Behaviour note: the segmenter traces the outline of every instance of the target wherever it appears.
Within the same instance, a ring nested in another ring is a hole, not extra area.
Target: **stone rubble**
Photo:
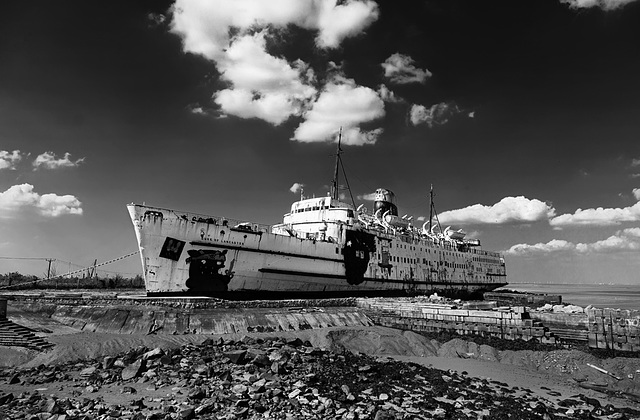
[[[0,419],[51,420],[170,420],[210,419],[223,420],[250,419],[473,419],[640,419],[640,411],[600,404],[598,400],[577,395],[554,404],[524,388],[510,388],[507,384],[412,364],[347,352],[339,353],[312,347],[309,342],[276,338],[257,339],[245,337],[239,341],[206,339],[201,345],[185,345],[179,349],[168,350],[139,347],[118,356],[25,370],[7,369],[0,373]],[[8,385],[24,387],[20,393],[6,392]]]

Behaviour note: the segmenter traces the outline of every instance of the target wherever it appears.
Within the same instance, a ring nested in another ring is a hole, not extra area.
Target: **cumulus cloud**
[[[231,83],[233,87],[214,93],[214,101],[227,113],[243,118],[260,118],[277,126],[293,115],[300,115],[304,106],[316,95],[316,89],[310,84],[314,79],[313,71],[300,60],[290,63],[285,59],[274,57],[266,52],[266,32],[262,31],[251,35],[240,37],[226,50],[226,59],[219,62],[218,66],[223,78]]]
[[[614,10],[634,1],[636,0],[561,0],[562,3],[567,4],[572,8],[585,8],[598,7],[604,10]]]
[[[555,215],[555,209],[546,203],[536,199],[529,199],[523,196],[516,197],[505,197],[497,203],[491,206],[477,204],[456,210],[446,211],[439,215],[439,219],[441,223],[450,224],[493,224],[526,223],[547,220]]]
[[[59,195],[51,193],[41,195],[34,191],[34,186],[26,183],[25,184],[15,185],[3,192],[0,192],[0,213],[6,217],[10,217],[19,211],[30,208],[34,209],[42,215],[48,217],[57,217],[66,214],[73,214],[80,215],[84,212],[81,207],[81,203],[74,195]]]
[[[22,157],[20,150],[15,150],[11,152],[7,151],[0,150],[0,170],[5,169],[15,170],[17,164],[21,161]]]
[[[70,160],[70,153],[65,153],[64,158],[56,158],[56,155],[52,152],[46,152],[37,156],[33,163],[34,171],[41,168],[48,169],[56,169],[68,167],[75,167],[84,161],[85,158],[81,158],[74,161]]]
[[[413,125],[426,124],[431,128],[435,125],[442,125],[447,123],[451,117],[461,112],[462,112],[456,104],[448,102],[443,102],[432,105],[429,109],[422,105],[415,104],[410,108],[409,115],[410,120]]]
[[[565,251],[573,251],[576,249],[576,245],[565,240],[554,239],[546,243],[538,243],[533,245],[525,244],[517,244],[505,251],[505,254],[510,255],[524,256],[531,255],[537,255],[555,253]]]
[[[343,127],[342,144],[355,145],[374,144],[381,133],[383,129],[362,130],[358,127],[361,123],[369,122],[384,116],[384,102],[373,89],[362,86],[357,86],[353,80],[343,80],[327,84],[312,107],[304,113],[305,121],[301,123],[295,131],[292,140],[303,142],[320,142],[336,140],[339,129]]]
[[[245,118],[258,118],[275,125],[281,124],[291,117],[316,117],[322,106],[316,101],[327,101],[331,86],[322,87],[309,65],[301,60],[290,60],[269,53],[267,44],[283,38],[275,36],[286,32],[288,26],[293,25],[315,32],[316,45],[321,48],[337,48],[345,38],[359,35],[379,17],[378,5],[373,0],[348,0],[340,3],[336,0],[239,0],[231,2],[224,0],[202,1],[177,0],[172,9],[171,31],[182,38],[184,51],[201,55],[214,62],[221,75],[221,79],[228,83],[227,87],[214,93],[213,101],[224,114]],[[375,132],[362,132],[353,118],[350,127],[354,134],[353,143],[375,142]],[[307,135],[296,139],[303,141],[317,141],[316,131],[304,126],[301,131]],[[332,136],[324,133],[324,141]],[[335,78],[331,77],[328,83],[335,83]]]
[[[603,208],[603,207],[584,209],[578,209],[572,214],[564,214],[554,217],[550,221],[550,225],[557,229],[561,229],[565,227],[582,226],[612,226],[627,222],[636,222],[640,221],[640,188],[633,188],[632,193],[637,202],[631,206],[620,208]]]
[[[624,222],[635,222],[640,221],[640,202],[631,206],[623,208],[602,208],[602,207],[586,209],[578,209],[572,214],[564,214],[553,218],[549,221],[552,227],[559,228],[574,226],[607,226],[618,225]],[[636,194],[634,189],[634,196]]]
[[[432,74],[429,70],[416,68],[414,65],[414,60],[409,56],[398,53],[395,53],[386,59],[384,63],[381,64],[384,70],[384,76],[389,79],[393,83],[399,84],[420,83],[424,83]]]
[[[368,194],[359,195],[356,197],[360,200],[369,201],[374,201],[376,196],[376,194],[374,193],[366,193]]]
[[[379,96],[383,101],[393,103],[400,103],[405,101],[401,98],[395,95],[395,93],[389,89],[386,85],[382,84],[378,88],[377,92]]]
[[[304,184],[296,182],[291,186],[289,190],[293,193],[295,194],[299,193],[303,190]]]
[[[286,29],[287,25],[293,25],[316,32],[316,44],[322,48],[336,48],[346,38],[358,35],[379,17],[378,5],[372,0],[349,0],[338,4],[337,0],[237,0],[233,1],[221,0],[177,0],[173,7],[172,31],[182,37],[185,51],[199,54],[216,61],[224,57],[224,51],[232,40],[232,29],[243,34],[256,28]]]
[[[533,245],[525,244],[512,245],[504,254],[516,256],[525,256],[546,255],[567,252],[578,254],[615,253],[616,252],[636,251],[640,250],[640,228],[628,228],[617,232],[608,238],[591,243],[574,243],[563,240],[554,239],[546,243],[538,243]]]

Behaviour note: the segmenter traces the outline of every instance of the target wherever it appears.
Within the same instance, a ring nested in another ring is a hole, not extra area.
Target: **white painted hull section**
[[[473,275],[471,269],[475,267],[472,260],[486,253],[459,253],[440,248],[431,243],[414,242],[408,246],[396,238],[375,236],[377,252],[372,255],[361,280],[353,285],[347,281],[344,251],[345,246],[344,235],[336,241],[330,242],[274,234],[264,226],[253,225],[251,230],[234,229],[236,220],[223,224],[223,219],[205,217],[189,213],[132,204],[128,206],[138,241],[147,292],[151,294],[215,294],[219,292],[299,293],[312,292],[370,293],[386,292],[428,293],[445,290],[460,290],[468,292],[491,290],[506,284],[506,274],[493,264],[482,272],[484,276]],[[381,254],[382,244],[390,244],[396,262],[387,265],[387,258]],[[443,261],[452,268],[448,273]]]

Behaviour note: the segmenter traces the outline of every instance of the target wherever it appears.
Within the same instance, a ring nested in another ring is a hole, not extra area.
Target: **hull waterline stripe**
[[[199,241],[193,241],[188,243],[193,246],[204,246],[218,248],[230,249],[243,251],[260,253],[272,255],[287,256],[307,259],[327,261],[339,263],[344,263],[344,260],[340,259],[324,257],[306,255],[286,252],[276,251],[269,251],[265,250],[248,248],[240,246],[236,246],[223,244]]]

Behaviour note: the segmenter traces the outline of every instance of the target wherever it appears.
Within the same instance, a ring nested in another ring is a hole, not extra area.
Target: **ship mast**
[[[340,189],[338,177],[339,177],[339,170],[342,169],[346,186],[346,188],[349,192],[349,193],[353,207],[355,208],[355,201],[349,184],[341,157],[342,150],[341,147],[342,127],[340,127],[338,142],[337,146],[334,176],[331,187],[331,195],[334,200],[339,200],[339,191]]]
[[[340,127],[339,136],[337,145],[334,176],[332,183],[331,190],[331,195],[333,199],[338,200],[339,196],[339,187],[338,180],[340,163],[341,163],[340,159],[340,155],[342,151],[341,147],[341,143],[342,127]]]
[[[433,199],[434,195],[433,189],[433,185],[431,183],[430,192],[430,206],[429,227],[429,232],[433,231],[432,230],[433,224],[433,218],[435,217],[437,224],[439,229],[442,230],[438,219],[434,201]]]

